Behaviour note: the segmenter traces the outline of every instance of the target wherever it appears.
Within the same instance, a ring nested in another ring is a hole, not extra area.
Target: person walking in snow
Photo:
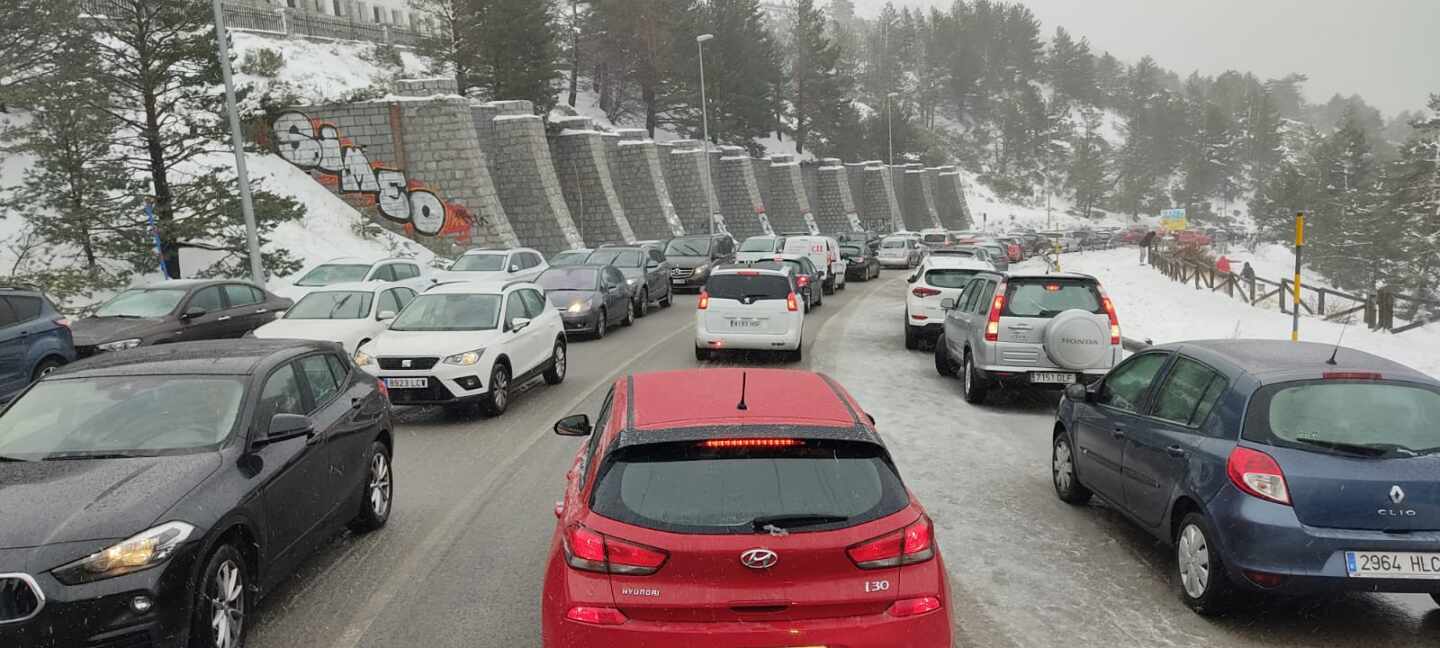
[[[1147,231],[1140,241],[1140,264],[1143,265],[1146,263],[1149,256],[1149,251],[1155,237],[1155,233],[1153,230]]]
[[[1230,274],[1232,269],[1228,256],[1222,255],[1216,260],[1216,271],[1222,274]]]
[[[1244,261],[1240,276],[1248,282],[1253,281],[1255,274],[1253,269],[1249,262]]]

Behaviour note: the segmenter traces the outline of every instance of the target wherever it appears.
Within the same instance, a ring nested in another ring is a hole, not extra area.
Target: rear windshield
[[[1320,380],[1277,384],[1263,387],[1252,400],[1243,435],[1246,439],[1262,443],[1320,452],[1368,457],[1403,457],[1440,452],[1440,389],[1409,383],[1344,380]]]
[[[1094,282],[1080,279],[1025,279],[1011,281],[1008,287],[1002,316],[1052,318],[1066,310],[1077,309],[1097,314],[1105,313],[1099,292]]]
[[[921,240],[926,243],[942,243],[946,242],[948,237],[944,234],[924,234]]]
[[[768,238],[751,238],[747,239],[742,243],[739,251],[744,252],[772,252],[777,250],[777,239]]]
[[[720,274],[711,276],[705,284],[705,290],[711,298],[741,300],[748,297],[752,300],[774,299],[783,300],[787,298],[790,292],[790,282],[784,277],[773,275]]]
[[[706,448],[699,442],[648,445],[622,450],[603,467],[593,495],[592,510],[603,516],[629,524],[671,532],[711,534],[756,534],[756,520],[776,516],[820,515],[841,518],[831,523],[788,527],[793,531],[823,530],[853,526],[898,512],[909,503],[905,488],[882,449],[872,444],[806,441],[803,446],[784,448]]]
[[[925,276],[925,282],[932,286],[943,288],[962,288],[977,271],[969,269],[934,269],[927,272]]]
[[[906,247],[906,239],[887,239],[882,242],[880,247],[886,249],[898,249]]]

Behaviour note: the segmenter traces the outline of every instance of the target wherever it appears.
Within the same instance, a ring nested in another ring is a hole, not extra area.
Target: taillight
[[[1252,449],[1238,446],[1230,453],[1227,463],[1227,473],[1232,483],[1243,492],[1258,498],[1285,505],[1291,504],[1286,481],[1279,465],[1269,454]]]
[[[388,387],[383,379],[377,379],[376,383],[378,392],[388,400],[390,395]]]
[[[847,548],[847,554],[857,566],[863,569],[874,569],[894,567],[926,561],[933,557],[933,527],[928,517],[922,516],[918,521],[902,529]]]
[[[810,279],[808,275],[798,277],[797,283],[799,287],[804,287],[809,285]]]
[[[704,310],[708,309],[710,298],[707,291],[701,291],[697,304],[697,310]]]
[[[628,618],[617,609],[605,607],[575,606],[569,609],[565,615],[568,620],[595,625],[620,625],[627,622]]]
[[[1000,315],[1004,304],[1003,285],[1001,286],[994,298],[988,315],[986,328],[984,337],[986,341],[993,342],[998,341]]]
[[[1121,336],[1117,313],[1112,300],[1107,296],[1102,296],[1102,303],[1109,319],[1111,344],[1116,345],[1121,344]]]
[[[923,298],[931,296],[939,295],[942,291],[932,288],[923,286],[919,286],[912,289],[912,294],[917,297]]]
[[[938,597],[930,596],[917,598],[903,599],[895,602],[888,611],[892,617],[906,617],[915,616],[931,612],[940,608],[941,603]]]
[[[787,296],[786,302],[788,311],[795,312],[799,310],[799,306],[796,293],[792,291]]]
[[[573,525],[567,531],[564,544],[566,560],[571,567],[586,571],[631,575],[646,575],[655,573],[668,560],[668,554],[662,550],[633,543],[600,533],[579,525]]]

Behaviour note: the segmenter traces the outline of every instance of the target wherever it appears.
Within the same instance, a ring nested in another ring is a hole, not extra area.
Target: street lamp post
[[[707,33],[696,36],[697,48],[699,56],[700,89],[702,109],[702,127],[704,167],[707,192],[707,204],[706,209],[710,210],[715,201],[714,197],[713,178],[711,174],[709,150],[710,142],[708,134],[708,106],[706,98],[705,80],[704,76],[703,47],[704,43],[714,38],[712,34]],[[712,211],[709,217],[709,234],[713,237],[715,233],[715,215]]]
[[[242,141],[241,127],[236,106],[236,100],[230,65],[227,36],[221,0],[212,0],[212,7],[217,38],[218,56],[222,71],[229,125],[236,163],[236,170],[241,208],[246,227],[246,235],[250,269],[253,281],[263,287],[265,283],[264,270],[258,240],[257,228]]]
[[[893,111],[892,105],[892,101],[899,96],[899,92],[891,92],[886,95],[887,134],[888,160],[888,164],[893,165],[893,121],[891,116]]]

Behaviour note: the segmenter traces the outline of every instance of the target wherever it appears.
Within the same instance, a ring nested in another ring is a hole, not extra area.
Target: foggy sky
[[[1162,66],[1184,76],[1197,69],[1202,75],[1216,75],[1228,69],[1253,72],[1264,80],[1299,71],[1310,78],[1304,87],[1309,102],[1323,102],[1337,92],[1347,96],[1356,92],[1391,118],[1399,110],[1424,108],[1429,93],[1440,93],[1440,0],[1022,0],[1042,23],[1042,34],[1047,43],[1057,26],[1063,26],[1076,38],[1087,37],[1096,53],[1106,50],[1130,64],[1149,53]],[[873,17],[888,0],[854,0],[858,15]],[[896,6],[949,8],[952,0],[894,0]]]

